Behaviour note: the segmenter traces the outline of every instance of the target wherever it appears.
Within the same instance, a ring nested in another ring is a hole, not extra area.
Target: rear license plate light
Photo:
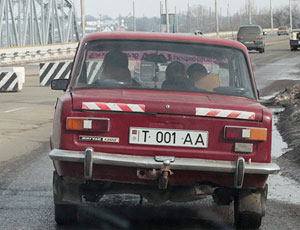
[[[67,130],[80,131],[89,131],[104,132],[108,132],[110,128],[110,119],[106,118],[98,118],[80,117],[68,117],[66,121],[66,128]]]

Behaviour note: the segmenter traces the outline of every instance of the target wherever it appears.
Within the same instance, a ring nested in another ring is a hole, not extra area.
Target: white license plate
[[[161,129],[152,128],[130,127],[129,142],[131,144],[153,145],[170,146],[186,147],[201,148],[208,148],[208,131],[183,130]]]

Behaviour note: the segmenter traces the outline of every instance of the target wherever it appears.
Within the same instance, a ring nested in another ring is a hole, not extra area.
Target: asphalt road
[[[0,103],[0,229],[87,229],[110,228],[109,223],[117,224],[116,228],[123,226],[129,226],[134,229],[232,229],[233,213],[233,207],[215,206],[210,198],[196,202],[180,203],[168,203],[160,206],[148,204],[145,200],[143,205],[139,205],[139,196],[106,196],[101,205],[96,205],[87,210],[84,204],[80,210],[80,221],[75,226],[67,227],[60,227],[55,224],[53,211],[52,188],[52,176],[53,166],[47,155],[49,150],[48,143],[54,109],[53,105],[57,97],[61,92],[52,91],[48,88],[40,87],[35,71],[36,67],[27,67],[27,74],[25,86],[22,92],[16,93],[1,94]],[[266,47],[266,51],[263,55],[251,51],[250,55],[254,65],[257,83],[262,95],[266,96],[283,89],[285,85],[294,84],[297,80],[298,67],[300,63],[300,52],[290,52],[287,39],[284,41],[270,42]],[[281,184],[274,177],[271,186],[271,195],[267,203],[267,211],[261,229],[298,229],[300,225],[300,198],[294,197],[299,185]],[[278,190],[282,196],[277,195]]]
[[[300,68],[300,58],[299,51],[290,51],[289,41],[287,36],[279,36],[271,40],[266,41],[265,53],[260,54],[259,52],[254,51],[250,51],[250,57],[252,61],[256,79],[257,86],[260,91],[261,96],[265,96],[274,94],[288,86],[292,85],[299,82]]]

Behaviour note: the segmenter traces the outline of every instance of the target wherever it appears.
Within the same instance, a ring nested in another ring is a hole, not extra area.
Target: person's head
[[[103,70],[101,79],[105,80],[108,79],[117,81],[122,82],[131,82],[131,76],[130,72],[128,68],[128,58],[126,54],[118,50],[113,50],[111,51],[105,55],[103,62]]]
[[[186,78],[186,72],[185,65],[180,62],[176,61],[174,61],[169,64],[166,69],[166,80],[169,81],[179,81],[184,79],[182,78]]]
[[[203,77],[206,77],[204,76],[208,75],[208,71],[207,70],[202,64],[198,63],[193,63],[195,64],[190,65],[187,71],[188,76],[191,81],[195,82]]]
[[[128,68],[128,58],[126,54],[118,50],[113,50],[111,51],[105,55],[103,62],[104,67],[115,67],[124,68]]]

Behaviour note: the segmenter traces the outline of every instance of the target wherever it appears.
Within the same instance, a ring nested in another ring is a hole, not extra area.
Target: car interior
[[[100,44],[96,42],[92,42],[86,46],[85,57],[82,57],[81,68],[77,71],[79,76],[76,81],[72,83],[74,88],[127,88],[170,91],[199,92],[222,94],[255,98],[255,94],[250,86],[253,84],[250,79],[249,68],[242,53],[235,49],[224,47],[210,47],[199,45],[169,43],[141,42],[126,41],[126,42],[107,41]],[[206,75],[195,81],[187,74],[189,68],[195,64],[202,65],[206,71]]]

